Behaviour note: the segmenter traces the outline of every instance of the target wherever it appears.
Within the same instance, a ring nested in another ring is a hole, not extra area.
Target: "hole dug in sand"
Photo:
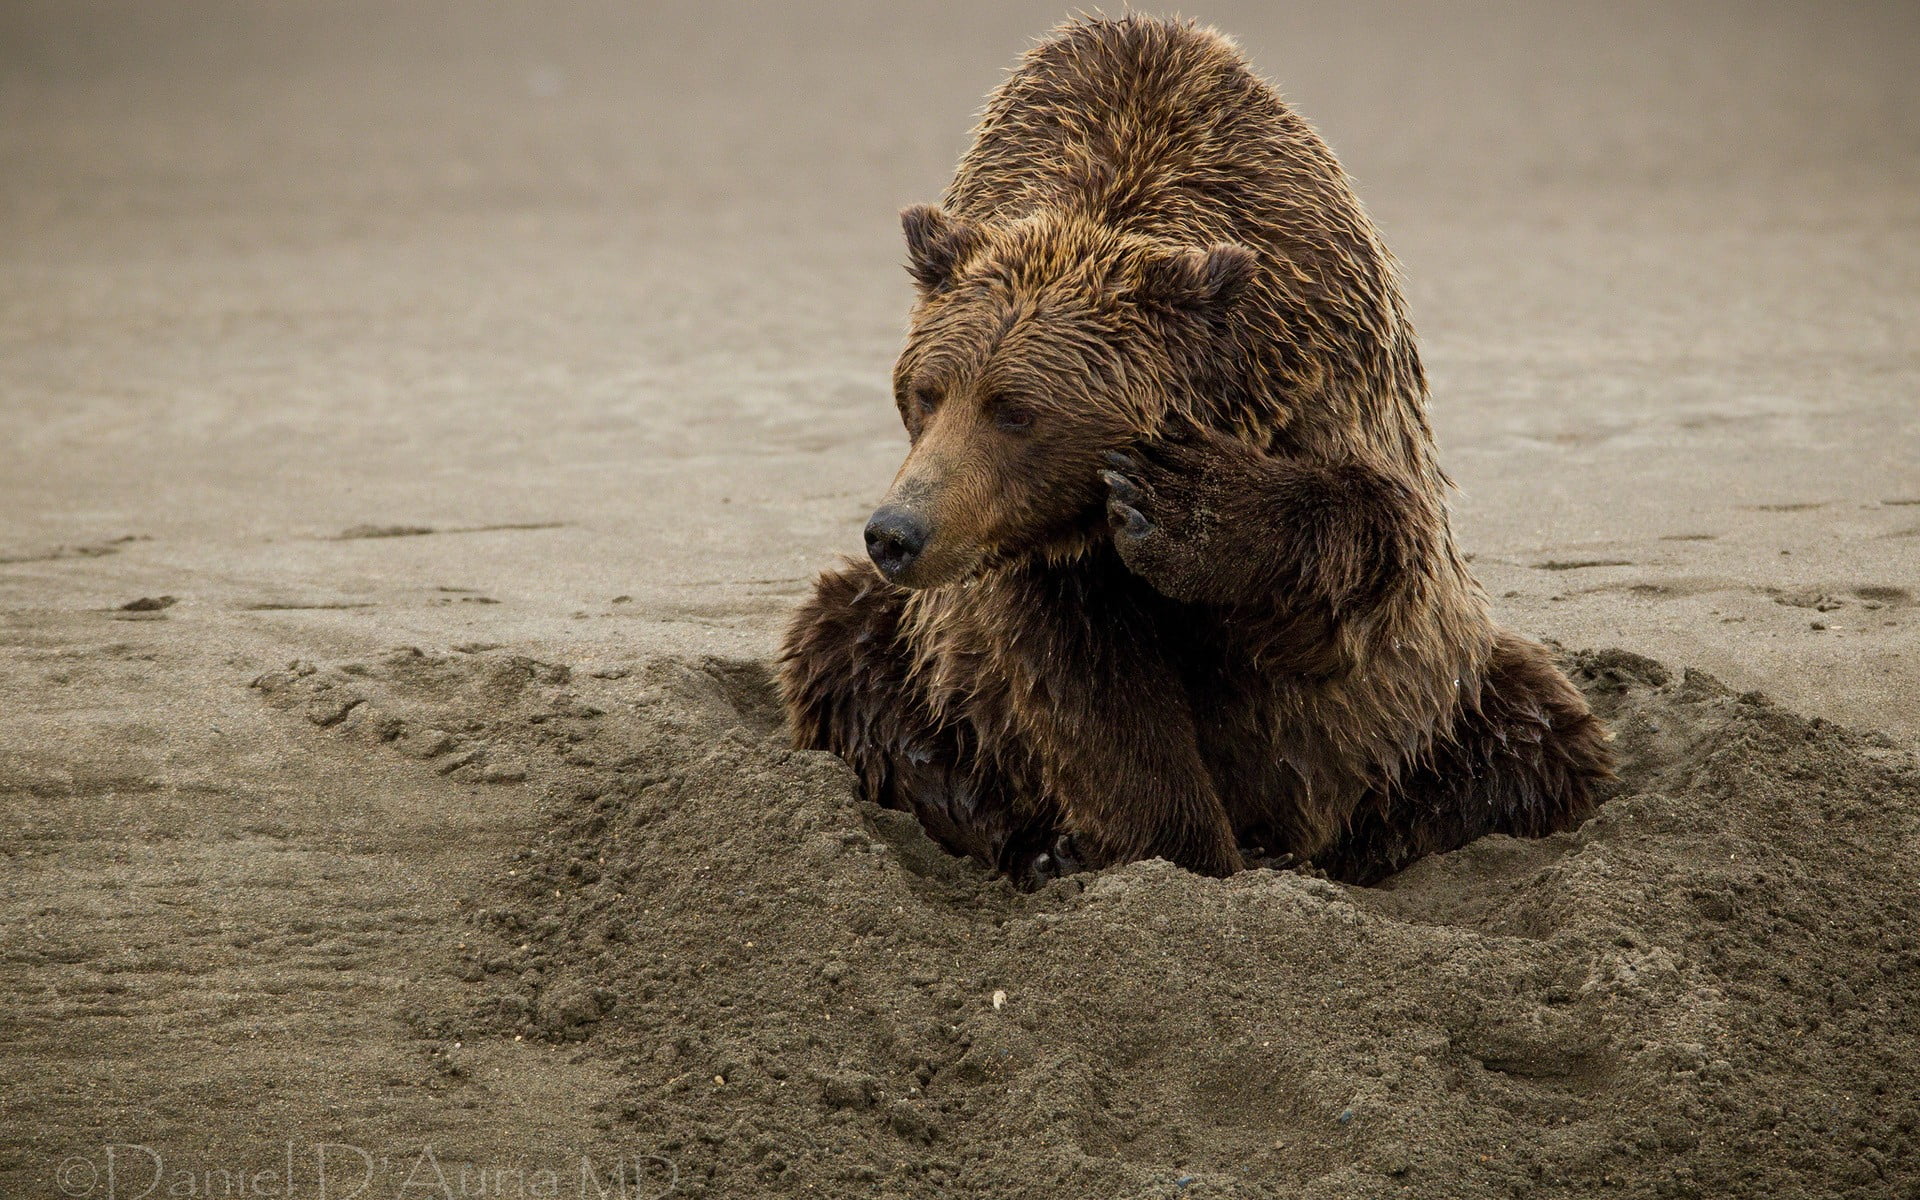
[[[1891,1195],[1920,1152],[1910,1065],[1920,1053],[1920,946],[1915,933],[1920,775],[1911,752],[1619,651],[1572,654],[1566,664],[1619,734],[1621,792],[1579,831],[1531,843],[1491,837],[1366,891],[1272,870],[1209,881],[1154,861],[1057,882],[1027,896],[934,848],[908,817],[863,806],[836,758],[786,749],[763,664],[666,658],[612,680],[502,652],[436,654],[407,649],[364,664],[292,667],[256,681],[270,701],[330,730],[475,781],[524,778],[541,790],[548,828],[475,899],[470,927],[447,930],[447,967],[471,981],[469,1007],[423,1018],[423,1037],[570,1040],[621,1065],[627,1090],[601,1117],[637,1147],[672,1158],[686,1195],[1095,1196],[1662,1196]]]

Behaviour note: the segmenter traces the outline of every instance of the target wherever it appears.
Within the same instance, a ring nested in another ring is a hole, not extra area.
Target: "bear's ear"
[[[973,227],[947,213],[936,205],[923,204],[906,208],[900,213],[908,250],[908,269],[923,293],[931,294],[944,288],[951,282],[961,264],[978,248],[979,236]]]
[[[1198,308],[1227,305],[1238,297],[1252,279],[1258,264],[1257,255],[1247,247],[1231,243],[1220,243],[1209,247],[1178,250],[1149,259],[1143,268],[1139,296],[1143,301],[1173,308]]]

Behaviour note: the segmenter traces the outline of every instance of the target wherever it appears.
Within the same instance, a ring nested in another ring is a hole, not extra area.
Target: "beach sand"
[[[366,1166],[367,1196],[438,1194],[433,1173],[496,1171],[490,1196],[625,1169],[633,1196],[1909,1196],[1919,1186],[1920,916],[1920,333],[1920,12],[1908,5],[1222,6],[1194,13],[1232,33],[1339,151],[1406,272],[1463,541],[1505,624],[1552,640],[1621,737],[1622,793],[1580,831],[1531,844],[1492,838],[1366,891],[1273,871],[1213,882],[1143,863],[1020,895],[934,850],[908,822],[860,805],[834,759],[784,750],[767,667],[787,612],[858,531],[905,449],[886,383],[909,297],[895,211],[940,193],[984,90],[1059,10],[1029,5],[780,7],[19,4],[0,10],[0,595],[0,1193],[133,1197],[146,1181],[277,1171],[281,1195],[346,1194]]]

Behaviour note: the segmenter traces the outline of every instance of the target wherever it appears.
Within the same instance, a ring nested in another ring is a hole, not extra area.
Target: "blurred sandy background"
[[[939,194],[984,89],[1057,14],[1046,5],[954,6],[116,6],[14,3],[0,13],[0,554],[17,559],[139,535],[110,558],[9,564],[0,583],[14,613],[108,605],[157,589],[183,598],[177,618],[307,639],[413,636],[621,646],[639,640],[765,649],[802,581],[833,552],[858,550],[857,527],[903,452],[885,383],[908,299],[894,211]],[[1229,5],[1202,14],[1234,35],[1339,150],[1407,271],[1465,539],[1507,620],[1535,633],[1669,654],[1828,715],[1920,734],[1915,629],[1897,597],[1854,593],[1920,585],[1920,9],[1741,5]],[[333,543],[349,527],[522,524],[557,528]],[[344,615],[244,616],[236,607],[279,600],[376,604]],[[484,612],[430,603],[440,586],[472,587],[503,603]],[[1775,602],[1827,596],[1829,613]]]
[[[271,826],[338,867],[334,882],[232,905],[322,906],[356,886],[428,913],[532,818],[522,800],[405,783],[394,765],[343,764],[265,713],[244,683],[284,660],[480,642],[585,665],[662,651],[764,657],[816,568],[848,551],[904,449],[886,388],[908,298],[895,211],[939,195],[985,89],[1062,12],[1046,4],[883,5],[119,4],[13,1],[0,8],[0,755],[10,939],[147,937],[159,955],[182,928],[111,912],[112,897],[152,887],[205,914],[203,839]],[[1464,542],[1506,622],[1574,646],[1615,645],[1709,670],[1807,713],[1920,739],[1920,8],[1910,4],[1220,4],[1191,11],[1231,33],[1336,147],[1406,270]],[[8,1167],[34,1179],[59,1139],[105,1131],[181,1076],[105,1024],[68,1071],[11,1076],[12,1127],[67,1130],[14,1144]],[[77,1029],[32,962],[4,968],[17,1033],[36,1055],[72,1051]],[[287,1021],[345,1037],[413,951],[369,948],[367,990],[314,998]],[[210,1002],[191,990],[139,1020],[183,1021]],[[515,1131],[568,1120],[532,1103]],[[311,1116],[337,1098],[285,1099]]]

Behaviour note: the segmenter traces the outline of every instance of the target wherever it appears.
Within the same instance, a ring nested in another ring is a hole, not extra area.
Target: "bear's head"
[[[930,205],[904,211],[909,270],[919,291],[906,345],[894,370],[895,399],[910,439],[910,451],[883,503],[865,528],[869,554],[886,577],[903,587],[928,588],[962,580],[989,563],[1075,555],[1103,528],[1102,457],[1152,431],[1172,407],[1187,407],[1194,362],[1204,359],[1225,314],[1255,274],[1256,256],[1241,245],[1174,246],[1069,215],[1046,213],[1006,224],[969,223]]]

